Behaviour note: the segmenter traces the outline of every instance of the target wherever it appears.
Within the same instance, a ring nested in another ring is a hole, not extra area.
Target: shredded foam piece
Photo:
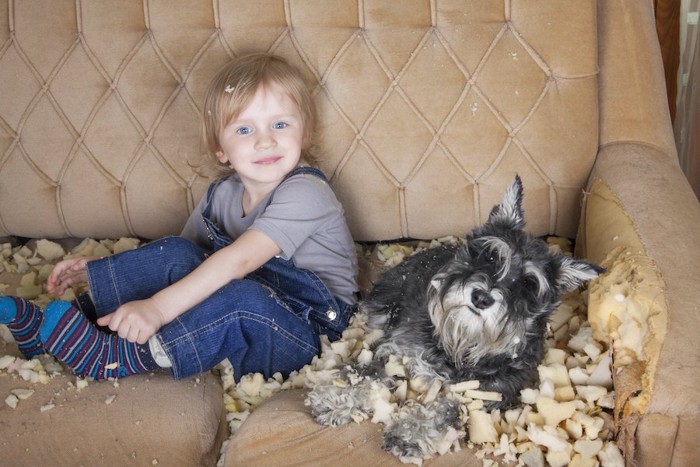
[[[19,402],[19,398],[15,395],[11,394],[6,397],[5,402],[10,408],[15,409],[17,406]]]
[[[51,410],[55,408],[55,406],[53,403],[49,403],[40,407],[40,412],[45,412]]]

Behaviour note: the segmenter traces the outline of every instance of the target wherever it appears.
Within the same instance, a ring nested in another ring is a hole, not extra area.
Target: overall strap
[[[227,175],[217,179],[211,183],[207,191],[204,209],[202,212],[202,216],[210,218],[211,208],[215,189],[219,186],[222,182],[231,177],[231,175]]]

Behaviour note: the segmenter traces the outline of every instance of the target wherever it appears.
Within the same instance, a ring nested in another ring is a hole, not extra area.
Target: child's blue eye
[[[287,127],[289,125],[285,122],[275,122],[273,126],[274,129],[283,129]]]
[[[240,135],[248,135],[248,134],[252,133],[252,129],[249,127],[239,127],[236,132]]]

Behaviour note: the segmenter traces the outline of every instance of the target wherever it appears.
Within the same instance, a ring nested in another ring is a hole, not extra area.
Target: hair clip
[[[232,93],[235,89],[235,87],[228,84],[224,90],[224,91],[228,94]]]

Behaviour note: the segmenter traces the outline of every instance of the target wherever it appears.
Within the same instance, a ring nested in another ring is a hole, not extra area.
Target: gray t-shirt
[[[263,232],[275,242],[281,250],[280,257],[287,260],[291,259],[297,267],[310,270],[318,276],[334,296],[350,304],[356,303],[357,258],[353,241],[346,223],[342,206],[327,182],[312,174],[302,174],[294,175],[283,181],[271,195],[264,199],[247,215],[243,214],[242,203],[244,186],[235,173],[216,188],[212,201],[210,217],[234,240],[249,228]],[[209,250],[212,245],[201,217],[206,201],[205,195],[190,216],[180,235]]]

